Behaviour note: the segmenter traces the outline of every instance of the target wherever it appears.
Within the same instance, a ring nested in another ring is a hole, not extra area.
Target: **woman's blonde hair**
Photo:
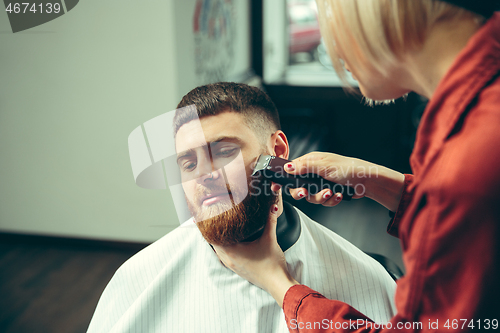
[[[422,46],[431,28],[437,23],[445,21],[466,18],[478,19],[480,24],[484,21],[484,17],[461,8],[442,1],[430,0],[317,0],[318,14],[322,35],[332,61],[333,66],[340,78],[347,84],[346,74],[337,51],[341,51],[345,59],[349,59],[350,65],[360,70],[375,68],[383,75],[388,74],[384,72],[385,64],[393,63],[401,58],[405,52],[417,49]]]

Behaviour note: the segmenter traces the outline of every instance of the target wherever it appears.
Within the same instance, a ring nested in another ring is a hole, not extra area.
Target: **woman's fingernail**
[[[329,199],[332,195],[330,192],[326,192],[323,196],[324,199]]]
[[[337,194],[335,200],[337,201],[341,201],[342,199],[342,195],[341,194]]]
[[[302,198],[306,196],[305,195],[303,192],[299,192],[298,195],[301,199]]]
[[[288,163],[285,165],[286,169],[288,169],[290,171],[294,171],[295,169],[292,163]]]
[[[272,209],[273,213],[279,212],[278,211],[278,206],[277,205],[273,205]]]

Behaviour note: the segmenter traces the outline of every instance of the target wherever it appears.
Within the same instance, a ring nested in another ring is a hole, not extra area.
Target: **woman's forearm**
[[[375,165],[369,169],[375,170],[369,174],[364,183],[366,192],[365,196],[374,200],[382,205],[391,211],[395,212],[396,211],[400,201],[404,186],[404,181],[405,177],[404,174],[382,166]]]

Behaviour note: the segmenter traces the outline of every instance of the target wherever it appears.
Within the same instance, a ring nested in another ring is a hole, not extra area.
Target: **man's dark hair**
[[[219,82],[198,87],[192,90],[182,98],[181,102],[178,104],[176,113],[173,122],[175,136],[181,126],[194,119],[216,115],[228,111],[239,113],[244,115],[248,125],[258,136],[262,140],[266,139],[268,133],[273,133],[280,128],[280,124],[278,112],[276,107],[267,94],[258,88],[239,83],[227,82]],[[196,105],[196,113],[190,108],[180,109],[192,105]]]

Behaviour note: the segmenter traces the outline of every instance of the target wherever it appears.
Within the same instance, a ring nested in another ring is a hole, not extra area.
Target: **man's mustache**
[[[202,204],[203,198],[216,194],[220,194],[223,193],[224,195],[228,194],[232,199],[232,192],[229,186],[229,184],[225,184],[225,186],[215,185],[210,185],[208,186],[202,185],[196,189],[195,196],[195,202],[196,202],[200,205]]]

